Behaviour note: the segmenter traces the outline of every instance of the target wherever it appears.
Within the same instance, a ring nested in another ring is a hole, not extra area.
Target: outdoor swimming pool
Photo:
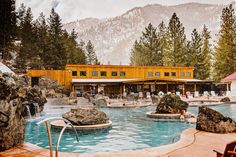
[[[63,137],[61,141],[59,151],[73,152],[87,153],[102,152],[115,151],[128,150],[133,150],[164,145],[169,144],[175,142],[179,139],[181,132],[186,129],[191,127],[195,127],[195,124],[191,124],[183,122],[174,122],[168,121],[166,122],[160,121],[146,117],[145,113],[149,111],[155,110],[155,107],[151,107],[141,108],[119,109],[111,109],[105,108],[99,109],[108,114],[113,123],[112,128],[103,130],[81,132],[81,131],[78,132],[80,141],[77,144],[73,131],[66,131],[63,135]],[[48,140],[46,130],[44,125],[36,126],[36,122],[37,122],[47,117],[54,117],[59,116],[63,113],[70,110],[67,108],[63,108],[55,107],[52,109],[46,109],[46,114],[45,115],[32,120],[26,121],[26,136],[25,141],[29,142],[44,148],[49,148],[48,144]],[[236,103],[235,105],[231,105],[213,106],[211,107],[223,113],[224,115],[229,116],[236,120]],[[54,147],[60,131],[52,129],[53,141]],[[197,115],[197,107],[190,107],[189,111]]]

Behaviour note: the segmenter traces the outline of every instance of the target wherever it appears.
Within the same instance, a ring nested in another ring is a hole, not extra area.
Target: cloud
[[[148,4],[152,4],[156,3],[164,5],[173,5],[185,3],[192,2],[192,1],[201,3],[224,4],[228,4],[233,0],[208,0],[207,2],[204,0],[16,0],[16,6],[19,7],[21,3],[23,3],[27,6],[32,8],[33,14],[36,18],[42,11],[47,17],[50,13],[51,8],[56,8],[54,9],[58,12],[62,19],[63,24],[64,23],[81,19],[89,17],[100,18],[105,18],[117,16],[122,14],[128,10],[133,8],[134,7],[143,6]]]

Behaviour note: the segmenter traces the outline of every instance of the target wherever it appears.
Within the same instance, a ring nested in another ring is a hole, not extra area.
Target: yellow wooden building
[[[198,80],[193,78],[193,74],[194,70],[193,67],[181,67],[159,66],[139,66],[117,65],[85,65],[69,64],[65,66],[65,70],[28,70],[27,75],[32,77],[32,83],[33,85],[37,84],[38,80],[41,76],[48,76],[53,80],[57,81],[58,85],[62,85],[71,90],[76,91],[94,93],[104,90],[106,95],[114,95],[123,93],[125,91],[139,92],[142,91],[148,91],[152,92],[157,91],[162,91],[164,92],[180,90],[184,94],[188,90],[197,90],[197,84],[208,83],[207,81]]]

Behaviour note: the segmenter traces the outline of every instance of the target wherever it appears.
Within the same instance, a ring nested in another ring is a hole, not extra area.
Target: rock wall
[[[157,103],[156,113],[161,114],[173,114],[182,113],[183,110],[187,111],[188,105],[188,103],[184,101],[182,101],[180,97],[176,95],[172,94],[166,94],[168,95],[164,95],[160,100],[158,104]]]
[[[46,98],[42,97],[42,93],[38,88],[24,87],[25,84],[21,83],[22,79],[14,75],[0,73],[0,151],[3,151],[23,142],[24,140],[24,134],[25,130],[24,123],[24,116],[27,116],[30,111],[34,114],[37,112],[41,112],[46,101]]]
[[[199,111],[197,119],[196,129],[202,131],[204,131],[216,133],[227,133],[236,132],[236,123],[231,118],[223,116],[222,114],[212,109],[205,106],[201,106],[200,108],[199,106]]]
[[[18,92],[19,87],[16,83],[17,78],[16,77],[3,74],[1,74],[0,79],[0,151],[7,149],[24,141],[24,130],[25,132],[24,123],[24,119],[23,114],[24,108],[21,102],[21,100],[17,92]]]

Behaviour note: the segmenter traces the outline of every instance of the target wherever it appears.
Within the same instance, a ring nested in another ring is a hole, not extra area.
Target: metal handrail
[[[66,124],[61,131],[59,135],[56,147],[56,157],[58,157],[58,151],[61,138],[66,128],[70,125],[73,129],[75,131],[76,137],[77,142],[79,142],[78,134],[76,130],[72,124],[71,122],[66,119],[59,117],[50,117],[52,118],[47,118],[36,123],[36,125],[41,125],[39,124],[45,123],[47,129],[48,137],[50,148],[50,157],[53,157],[53,154],[52,141],[50,129],[50,123],[49,125],[48,121],[53,120],[63,120]]]

